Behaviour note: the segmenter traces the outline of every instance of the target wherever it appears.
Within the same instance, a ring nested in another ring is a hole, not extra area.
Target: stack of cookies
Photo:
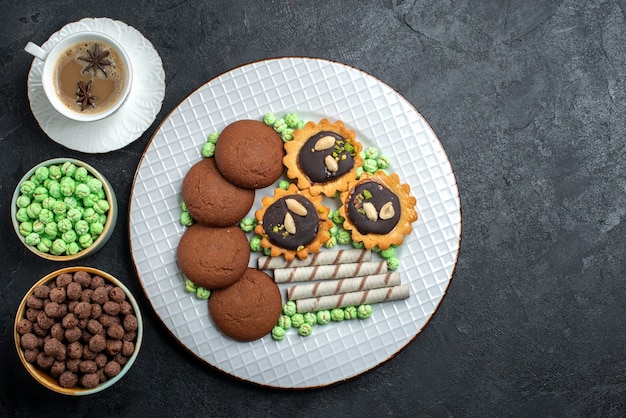
[[[177,254],[179,266],[183,274],[196,285],[213,291],[209,301],[209,312],[217,328],[224,334],[238,341],[252,341],[270,333],[281,313],[282,307],[282,298],[278,287],[270,276],[260,270],[249,268],[250,248],[246,235],[236,224],[251,210],[255,196],[255,190],[266,187],[276,182],[283,173],[282,159],[284,155],[283,142],[275,130],[259,121],[243,120],[231,123],[223,130],[216,145],[214,158],[206,158],[193,165],[183,180],[182,197],[188,211],[196,222],[187,229],[181,238]]]

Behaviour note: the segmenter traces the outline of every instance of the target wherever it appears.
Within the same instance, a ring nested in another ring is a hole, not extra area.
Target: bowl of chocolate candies
[[[106,272],[88,267],[68,267],[52,272],[39,280],[27,291],[18,308],[14,326],[15,346],[21,362],[32,377],[45,387],[58,393],[75,396],[97,393],[115,384],[128,372],[137,357],[143,338],[142,316],[136,300],[124,284]]]
[[[118,208],[115,193],[106,178],[94,168],[86,163],[72,158],[56,158],[42,162],[29,170],[19,182],[13,194],[11,209],[12,222],[16,233],[21,242],[31,251],[41,257],[55,261],[72,261],[91,255],[103,247],[112,234],[117,220]]]

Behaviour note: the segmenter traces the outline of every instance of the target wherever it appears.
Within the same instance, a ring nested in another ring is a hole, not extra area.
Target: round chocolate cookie
[[[279,135],[270,127],[259,121],[251,120],[242,120],[231,123],[220,133],[215,150],[215,159],[218,169],[227,180],[240,187],[248,189],[255,189],[267,187],[279,179],[283,172],[283,165],[282,160],[284,155],[283,142]]]
[[[220,289],[229,286],[237,281],[245,273],[250,257],[250,249],[246,235],[239,227],[235,226],[220,228],[216,228],[196,223],[187,228],[180,240],[177,252],[177,258],[179,266],[183,274],[196,285],[209,289]]]
[[[282,298],[278,287],[270,276],[260,270],[248,268],[240,279],[232,285],[224,289],[214,291],[208,301],[209,312],[217,328],[224,334],[238,341],[253,341],[269,333],[277,322],[282,310]]]
[[[241,188],[231,183],[222,176],[213,158],[204,158],[191,167],[184,178],[182,186],[182,197],[192,218],[198,222],[209,226],[222,227],[235,225],[247,214],[254,202],[255,194],[254,190]]]

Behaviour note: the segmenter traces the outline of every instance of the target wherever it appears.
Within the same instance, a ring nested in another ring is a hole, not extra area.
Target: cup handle
[[[39,59],[43,61],[45,61],[46,58],[48,54],[48,51],[43,50],[42,48],[35,44],[31,42],[28,42],[24,49],[25,49],[25,51]]]

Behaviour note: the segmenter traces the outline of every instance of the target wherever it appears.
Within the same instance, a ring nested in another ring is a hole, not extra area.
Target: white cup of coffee
[[[60,113],[70,119],[81,122],[88,122],[103,119],[117,111],[127,98],[130,92],[132,81],[132,68],[130,60],[124,48],[114,38],[102,33],[90,31],[71,34],[63,38],[48,51],[29,41],[24,50],[44,62],[42,72],[42,87],[51,105]]]

